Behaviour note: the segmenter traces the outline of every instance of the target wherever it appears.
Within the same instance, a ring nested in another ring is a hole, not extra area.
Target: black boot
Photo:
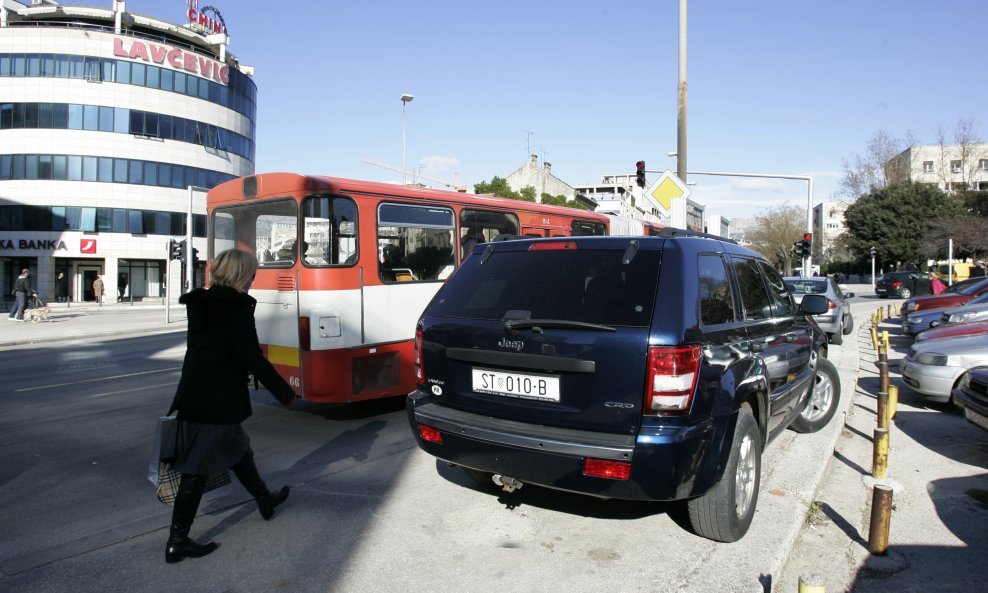
[[[212,542],[202,545],[189,538],[188,535],[195,517],[205,488],[206,476],[183,474],[181,479],[174,506],[169,538],[166,547],[165,559],[167,563],[177,563],[187,557],[196,558],[207,555],[217,549],[220,544]]]
[[[231,468],[244,487],[255,499],[262,517],[267,521],[273,517],[275,508],[286,500],[289,494],[290,487],[284,486],[276,493],[271,493],[260,476],[253,459],[253,451],[248,451],[242,459]]]
[[[263,519],[270,520],[274,514],[274,509],[288,498],[290,486],[283,486],[278,493],[269,493],[265,496],[257,499],[259,511]]]

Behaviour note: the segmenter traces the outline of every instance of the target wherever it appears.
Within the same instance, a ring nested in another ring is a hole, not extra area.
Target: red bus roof
[[[323,191],[341,193],[359,193],[382,196],[398,196],[406,198],[416,198],[481,206],[497,206],[512,210],[525,210],[583,218],[608,224],[608,218],[600,213],[575,208],[515,200],[505,198],[389,183],[281,172],[272,172],[239,178],[218,185],[208,192],[208,205],[239,202],[248,199],[244,195],[245,180],[256,180],[254,195],[270,197],[302,191]]]

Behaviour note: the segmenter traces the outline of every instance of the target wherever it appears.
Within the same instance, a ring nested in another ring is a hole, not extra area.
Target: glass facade
[[[168,163],[131,159],[70,155],[1,154],[0,159],[0,180],[55,180],[109,182],[183,189],[192,186],[210,188],[237,177],[228,173]]]
[[[92,56],[65,54],[11,53],[0,55],[0,77],[28,77],[73,78],[133,85],[181,94],[211,102],[236,111],[248,117],[252,126],[256,118],[256,86],[251,78],[233,68],[229,68],[229,85],[223,85],[214,81],[182,72],[143,63]],[[249,136],[254,137],[254,129]]]
[[[177,236],[186,234],[185,221],[187,216],[186,212],[175,212],[114,208],[26,205],[2,205],[0,209],[0,231],[73,231],[168,235]],[[193,218],[193,237],[206,237],[206,216],[195,214]]]

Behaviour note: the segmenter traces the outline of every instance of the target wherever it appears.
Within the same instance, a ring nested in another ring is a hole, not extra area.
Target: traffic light
[[[802,243],[802,251],[804,255],[809,256],[812,251],[812,233],[804,233],[801,243]]]
[[[801,240],[794,242],[794,252],[797,258],[801,258],[805,256],[804,249],[804,242]]]
[[[198,262],[198,249],[193,247],[192,250],[192,258],[193,264],[194,264]]]
[[[645,162],[641,160],[636,162],[636,182],[638,186],[644,188],[646,184],[645,175]]]
[[[874,258],[877,254],[877,248],[873,246],[870,250],[871,257]]]
[[[170,259],[175,260],[183,260],[185,256],[185,240],[178,241],[173,239],[170,242],[169,248],[170,252]]]

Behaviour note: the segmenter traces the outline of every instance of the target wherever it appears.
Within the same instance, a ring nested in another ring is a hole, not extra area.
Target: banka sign
[[[214,7],[210,6],[206,6],[199,10],[199,0],[186,0],[188,6],[187,15],[191,30],[207,35],[214,34],[228,34],[227,28],[220,12]]]
[[[11,239],[0,239],[0,250],[49,250],[53,251],[60,250],[68,250],[63,240],[32,239],[21,239],[17,240]]]
[[[114,56],[136,59],[160,65],[168,64],[174,69],[200,75],[209,78],[225,85],[229,84],[229,67],[222,63],[175,47],[117,37],[114,40]]]

